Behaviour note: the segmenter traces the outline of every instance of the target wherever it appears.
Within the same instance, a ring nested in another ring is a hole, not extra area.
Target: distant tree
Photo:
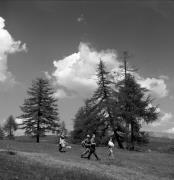
[[[3,128],[6,133],[7,133],[7,137],[10,139],[13,139],[14,137],[14,131],[16,131],[18,127],[16,122],[13,116],[11,114],[6,121],[4,125],[4,128]]]
[[[3,128],[0,126],[0,139],[2,140],[4,137],[5,136]]]
[[[24,100],[24,104],[20,107],[23,114],[18,117],[22,119],[23,119],[22,128],[23,129],[24,129],[26,134],[29,135],[36,137],[36,142],[39,143],[40,136],[44,135],[46,132],[50,131],[54,131],[59,127],[59,123],[58,110],[57,100],[54,96],[54,91],[49,82],[47,79],[39,78],[36,79],[36,80],[32,82],[32,86],[27,92],[27,93],[29,97],[28,98]]]
[[[120,84],[118,99],[118,104],[120,108],[119,110],[120,114],[120,116],[125,122],[128,127],[128,132],[130,135],[130,145],[131,145],[130,149],[134,149],[134,143],[140,141],[141,137],[145,137],[140,131],[142,123],[142,122],[149,123],[154,121],[158,118],[157,106],[153,106],[152,103],[153,101],[150,95],[147,96],[147,89],[143,88],[138,84],[133,76],[129,74],[127,74],[126,78],[126,83],[124,79],[123,81],[124,86]]]

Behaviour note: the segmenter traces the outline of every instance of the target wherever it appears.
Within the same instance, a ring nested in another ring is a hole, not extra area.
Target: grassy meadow
[[[58,148],[56,145],[56,137],[49,136],[44,138],[43,138],[39,144],[35,143],[35,140],[27,137],[18,137],[14,140],[0,140],[0,180],[37,180],[89,180],[128,180],[174,180],[174,140],[162,138],[151,138],[151,142],[147,146],[141,147],[141,151],[131,151],[121,150],[115,147],[114,151],[115,159],[113,160],[108,158],[108,152],[106,147],[97,147],[97,152],[102,161],[96,161],[94,157],[90,160],[80,158],[80,155],[84,149],[79,145],[71,145],[73,149],[68,149],[66,153],[62,153],[58,152]]]

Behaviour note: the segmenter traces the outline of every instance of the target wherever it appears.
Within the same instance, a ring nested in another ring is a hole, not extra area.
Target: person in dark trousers
[[[90,135],[88,135],[87,134],[86,139],[83,140],[81,144],[83,145],[81,146],[85,148],[85,151],[81,154],[81,158],[87,158],[84,156],[90,152],[91,141],[90,140]]]
[[[93,134],[91,139],[91,143],[90,150],[89,154],[87,158],[90,160],[91,155],[93,154],[95,156],[96,160],[100,160],[101,159],[97,156],[96,151],[96,145],[95,138],[95,134]]]

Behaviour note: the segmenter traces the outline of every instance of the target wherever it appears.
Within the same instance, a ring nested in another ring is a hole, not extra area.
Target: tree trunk
[[[129,124],[130,123],[126,122],[126,132],[127,130],[126,135],[126,149],[129,149],[130,147],[130,142],[129,131],[130,127],[129,129]]]
[[[12,130],[10,126],[10,131],[9,136],[11,139],[12,135]]]
[[[120,137],[116,130],[114,130],[114,133],[118,144],[119,148],[124,149],[124,147],[121,141],[120,142]]]
[[[36,142],[39,143],[40,135],[40,112],[38,112],[37,125],[37,129]]]
[[[40,140],[39,136],[40,138],[39,133],[37,133],[37,137],[35,138],[37,138],[36,142],[39,143],[39,138]]]
[[[131,120],[131,150],[134,150],[134,124]]]

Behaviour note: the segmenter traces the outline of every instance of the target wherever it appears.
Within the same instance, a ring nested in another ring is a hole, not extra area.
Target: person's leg
[[[87,157],[90,161],[90,158],[93,152],[94,151],[90,149],[89,153]]]
[[[86,148],[85,150],[81,155],[82,158],[87,154],[90,152],[89,148]]]
[[[114,156],[113,155],[113,151],[111,147],[110,152],[110,156],[112,160]]]
[[[93,153],[97,160],[101,160],[100,159],[97,155],[95,150]]]
[[[111,148],[109,148],[109,157],[110,159],[114,159],[113,149]]]
[[[62,146],[63,145],[59,144],[59,149],[60,153],[62,150]]]
[[[65,151],[64,147],[60,144],[59,145],[59,152],[65,152]]]
[[[109,150],[109,156],[111,156],[111,148],[107,149]]]
[[[114,158],[114,156],[113,149],[111,149],[111,156],[113,160]]]
[[[108,155],[109,157],[111,152],[110,151],[110,147],[108,150]]]

